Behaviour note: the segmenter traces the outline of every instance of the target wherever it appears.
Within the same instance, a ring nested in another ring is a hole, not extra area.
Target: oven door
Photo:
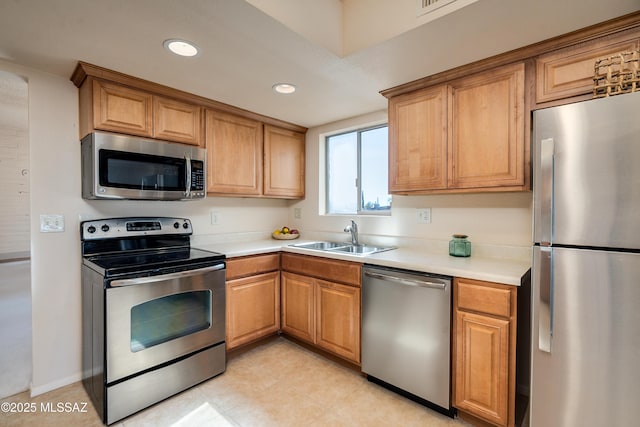
[[[113,280],[106,290],[106,370],[107,384],[184,356],[201,349],[224,342],[225,336],[225,263],[199,269],[141,278]]]

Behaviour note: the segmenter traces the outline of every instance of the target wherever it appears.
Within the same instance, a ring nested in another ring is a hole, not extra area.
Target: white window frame
[[[361,137],[362,133],[373,130],[383,128],[388,128],[388,123],[384,122],[379,124],[351,129],[325,135],[324,138],[324,158],[325,196],[325,215],[338,216],[391,216],[392,203],[388,209],[374,210],[364,210],[361,202],[362,194],[361,176],[362,168],[362,154]],[[351,213],[329,212],[329,208],[330,204],[329,200],[330,196],[329,173],[328,169],[329,165],[329,140],[330,138],[351,133],[357,133],[357,176],[356,180],[357,194],[357,211]]]

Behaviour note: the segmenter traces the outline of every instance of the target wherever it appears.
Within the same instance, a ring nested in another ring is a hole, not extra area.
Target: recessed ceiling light
[[[279,83],[272,86],[273,90],[278,93],[283,94],[291,94],[295,92],[296,90],[296,86],[292,84],[286,83]]]
[[[199,51],[196,45],[188,41],[179,39],[168,39],[163,42],[163,46],[167,49],[173,53],[177,55],[190,57],[197,55]]]

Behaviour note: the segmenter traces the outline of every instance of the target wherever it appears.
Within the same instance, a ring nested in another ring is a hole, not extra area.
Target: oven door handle
[[[136,285],[156,282],[177,279],[199,275],[218,270],[223,270],[225,266],[224,262],[216,265],[197,269],[153,276],[144,277],[129,279],[115,280],[110,283],[110,287],[118,287]]]

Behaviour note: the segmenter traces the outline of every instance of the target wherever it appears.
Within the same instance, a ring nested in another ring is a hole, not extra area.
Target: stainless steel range
[[[83,329],[83,383],[104,423],[110,424],[168,397],[225,371],[226,362],[225,329],[225,255],[190,247],[191,222],[181,218],[115,218],[81,222]]]

